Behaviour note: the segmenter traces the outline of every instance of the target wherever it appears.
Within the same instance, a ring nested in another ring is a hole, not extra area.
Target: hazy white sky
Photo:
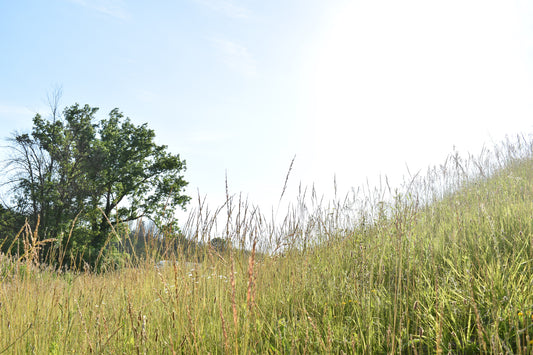
[[[414,171],[440,162],[454,148],[475,152],[508,134],[532,133],[533,101],[533,2],[524,0],[452,0],[446,1],[414,0],[190,0],[164,1],[88,0],[24,0],[0,2],[0,122],[2,139],[15,130],[29,130],[35,112],[46,114],[46,94],[58,85],[63,87],[62,106],[78,103],[101,107],[101,118],[117,106],[137,124],[146,122],[155,130],[159,142],[187,160],[188,194],[195,196],[198,189],[213,206],[224,201],[226,171],[231,193],[240,193],[265,209],[277,204],[291,159],[296,156],[285,199],[294,200],[299,182],[308,186],[315,183],[320,193],[331,194],[335,174],[340,195],[383,173],[396,178],[406,172],[406,164]]]

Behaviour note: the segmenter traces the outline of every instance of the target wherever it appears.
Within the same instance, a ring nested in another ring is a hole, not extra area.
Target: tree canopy
[[[75,105],[64,108],[62,115],[53,110],[50,118],[46,119],[38,114],[34,117],[32,133],[16,133],[10,139],[11,156],[7,162],[10,187],[13,199],[11,209],[25,216],[34,225],[40,220],[39,234],[41,238],[55,238],[64,250],[83,254],[85,259],[93,261],[105,245],[112,227],[141,218],[151,219],[159,227],[175,227],[174,212],[177,207],[184,208],[190,198],[182,193],[187,184],[182,174],[186,167],[179,155],[170,154],[166,145],[155,144],[155,132],[148,128],[147,124],[135,125],[117,109],[112,110],[106,119],[96,120],[97,107]]]

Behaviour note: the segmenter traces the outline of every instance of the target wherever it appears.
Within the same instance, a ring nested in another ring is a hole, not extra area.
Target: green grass
[[[0,352],[50,354],[77,353],[145,353],[150,354],[199,353],[368,353],[458,353],[532,353],[533,345],[533,164],[531,144],[507,142],[477,158],[462,159],[456,155],[423,177],[417,175],[397,190],[374,191],[325,206],[314,196],[301,196],[296,209],[289,211],[283,224],[273,225],[243,202],[229,199],[226,210],[207,211],[202,204],[189,222],[185,231],[191,238],[209,239],[214,232],[214,220],[226,212],[228,225],[222,229],[235,245],[248,245],[247,253],[236,249],[221,255],[208,250],[199,265],[183,264],[157,269],[149,259],[122,269],[102,273],[80,272],[57,272],[35,265],[31,257],[12,259],[2,256],[0,262]]]

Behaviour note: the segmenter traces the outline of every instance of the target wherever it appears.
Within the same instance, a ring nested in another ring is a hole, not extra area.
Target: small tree
[[[151,218],[161,230],[171,220],[176,207],[184,208],[190,198],[181,192],[187,184],[182,175],[185,168],[185,161],[167,151],[167,146],[154,143],[155,133],[144,124],[136,126],[117,109],[112,110],[107,119],[95,121],[98,108],[75,105],[65,108],[61,117],[54,109],[51,119],[45,119],[38,114],[33,118],[33,128],[31,134],[16,133],[10,140],[12,155],[7,164],[11,172],[9,180],[14,201],[13,208],[35,223],[40,215],[42,238],[58,238],[63,248],[76,248],[76,252],[84,249],[86,258],[94,262],[96,257],[107,241],[112,225],[124,223],[143,217]],[[76,229],[71,235],[69,230],[76,218]]]
[[[225,239],[218,237],[217,237],[209,241],[210,246],[213,248],[219,253],[225,252],[228,248],[228,241]]]

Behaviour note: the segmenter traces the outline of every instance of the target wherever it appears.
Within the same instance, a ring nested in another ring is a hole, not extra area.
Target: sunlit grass
[[[0,256],[0,353],[155,353],[159,354],[194,353],[529,353],[533,350],[533,165],[531,145],[522,139],[515,143],[507,142],[475,158],[464,159],[454,154],[443,164],[411,178],[399,189],[360,190],[359,194],[325,204],[312,192],[303,192],[282,223],[273,224],[246,203],[230,196],[226,205],[211,212],[201,202],[183,231],[189,238],[204,242],[223,234],[238,248],[220,253],[212,249],[202,249],[201,263],[194,263],[180,255],[171,256],[172,262],[161,268],[155,266],[159,260],[147,258],[118,269],[100,273],[77,271],[58,272],[37,264],[31,252],[17,257]],[[27,234],[29,252],[32,247],[30,230]],[[217,225],[222,215],[228,225]]]

